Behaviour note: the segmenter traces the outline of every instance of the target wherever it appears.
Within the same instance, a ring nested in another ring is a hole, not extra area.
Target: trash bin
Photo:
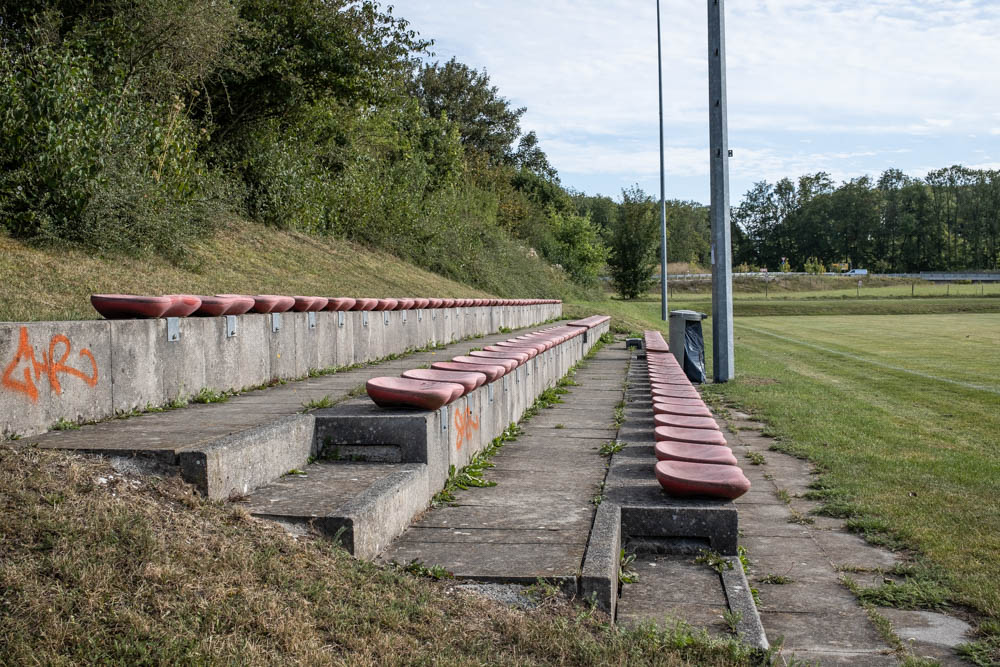
[[[689,310],[676,310],[669,313],[669,347],[690,381],[696,383],[706,383],[704,349],[704,341],[702,331],[702,320],[708,317],[707,314]]]

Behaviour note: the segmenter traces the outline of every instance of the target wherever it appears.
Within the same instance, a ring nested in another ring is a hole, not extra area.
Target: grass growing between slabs
[[[720,395],[765,422],[784,450],[813,460],[824,473],[816,479],[813,497],[826,502],[821,512],[847,519],[849,528],[887,546],[915,548],[924,567],[914,586],[926,588],[929,573],[944,588],[948,601],[967,605],[996,620],[1000,615],[1000,583],[994,574],[1000,569],[1000,401],[1000,314],[968,314],[964,315],[835,317],[749,318],[736,320],[736,381],[706,388],[706,393]],[[899,588],[882,592],[910,607],[939,606],[942,595],[927,598]]]
[[[356,560],[327,540],[291,536],[272,523],[251,518],[242,508],[204,500],[179,479],[123,478],[104,460],[63,453],[1,445],[0,460],[0,664],[339,664],[362,665],[569,664],[756,665],[754,653],[732,642],[715,641],[686,629],[612,629],[601,615],[582,605],[545,605],[524,612],[453,588],[454,584]]]

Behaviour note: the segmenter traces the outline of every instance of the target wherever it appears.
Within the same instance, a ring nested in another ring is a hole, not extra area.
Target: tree
[[[458,126],[462,145],[487,155],[491,164],[509,164],[514,162],[513,144],[520,134],[519,122],[526,109],[512,107],[507,99],[501,96],[496,86],[492,86],[487,72],[478,72],[453,58],[442,65],[438,63],[424,65],[416,73],[411,84],[411,92],[421,103],[427,114],[433,117],[444,115]],[[531,149],[536,147],[530,138],[524,148],[524,158],[536,158]]]
[[[627,299],[633,299],[647,292],[655,282],[655,270],[660,247],[658,242],[659,224],[655,202],[637,185],[622,191],[622,201],[617,218],[612,227],[610,254],[608,260],[613,286],[620,295]]]

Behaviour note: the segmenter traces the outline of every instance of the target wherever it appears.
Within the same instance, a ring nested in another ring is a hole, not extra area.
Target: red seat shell
[[[472,391],[486,383],[487,377],[484,373],[476,372],[451,371],[431,369],[414,369],[403,372],[401,377],[412,379],[436,382],[445,382],[461,384],[467,393]]]
[[[348,311],[353,308],[357,300],[353,298],[339,297],[335,298],[329,298],[325,310],[330,311]]]
[[[699,417],[668,414],[654,414],[654,422],[656,426],[671,426],[681,428],[694,429],[721,430],[715,420],[710,417]]]
[[[518,365],[525,363],[531,356],[527,353],[512,351],[500,352],[485,350],[469,352],[469,356],[482,358],[503,360],[504,359],[511,359],[517,361]]]
[[[161,318],[174,304],[173,298],[162,296],[144,296],[117,294],[96,294],[91,296],[91,303],[98,313],[107,319]]]
[[[495,364],[477,363],[469,363],[450,361],[432,362],[431,369],[468,372],[479,372],[487,375],[487,382],[492,382],[506,374],[506,370],[504,366]]]
[[[708,445],[667,441],[659,441],[655,447],[655,454],[658,460],[666,460],[683,461],[723,465],[737,466],[738,462],[731,449],[725,446]]]
[[[700,394],[694,388],[688,388],[672,385],[661,385],[653,384],[651,387],[651,393],[653,397],[660,396],[678,398],[701,398]]]
[[[384,298],[382,299],[378,299],[375,308],[372,310],[379,311],[386,311],[395,309],[397,304],[398,304],[398,300],[389,298]]]
[[[241,315],[250,311],[256,305],[256,299],[252,296],[232,294],[218,294],[216,297],[232,299],[234,302],[222,315]]]
[[[679,461],[659,461],[655,467],[655,475],[661,485],[670,495],[686,497],[693,496],[705,496],[729,499],[736,499],[750,490],[750,483],[737,466],[727,465],[717,465]]]
[[[315,297],[307,296],[293,296],[294,304],[292,307],[292,311],[297,312],[305,312],[311,309],[315,301]]]
[[[230,310],[237,307],[238,303],[236,297],[218,296],[201,296],[201,304],[197,310],[193,313],[195,316],[210,317],[222,316],[228,314]],[[251,302],[250,307],[255,303],[255,299],[250,299]]]
[[[324,310],[327,306],[329,302],[329,299],[325,297],[313,297],[314,301],[310,307],[307,312],[316,312]]]
[[[294,297],[275,295],[254,295],[254,306],[251,308],[252,312],[262,314],[287,312],[294,304]]]
[[[355,304],[351,309],[355,311],[372,311],[378,306],[378,299],[370,298],[358,298]]]
[[[704,417],[711,418],[712,414],[706,405],[680,405],[657,402],[653,402],[653,411],[655,415],[664,414],[683,416]]]
[[[201,301],[200,297],[194,295],[172,294],[174,295],[165,295],[172,300],[172,304],[163,317],[185,317],[195,312],[201,306]]]
[[[502,366],[505,370],[505,374],[511,372],[519,365],[517,359],[507,358],[487,358],[471,356],[456,356],[451,359],[457,363],[464,363],[479,364],[484,363]]]
[[[370,398],[381,407],[401,407],[428,410],[435,410],[453,401],[465,393],[465,388],[459,383],[436,382],[396,377],[376,377],[367,381],[366,390]]]
[[[544,348],[534,347],[516,347],[497,344],[483,347],[484,351],[495,352],[507,352],[512,351],[519,354],[526,354],[529,359],[534,358]]]
[[[718,445],[727,445],[725,437],[721,431],[706,429],[695,429],[664,426],[656,426],[654,429],[654,436],[656,441],[668,441],[685,442],[697,444]]]

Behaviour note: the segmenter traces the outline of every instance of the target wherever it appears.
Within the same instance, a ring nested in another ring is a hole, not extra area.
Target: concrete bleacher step
[[[291,469],[304,467],[311,456],[361,462],[400,463],[403,459],[398,445],[344,445],[327,449],[317,434],[322,432],[323,416],[329,409],[302,414],[311,403],[326,401],[337,403],[347,400],[372,377],[388,374],[398,374],[417,365],[430,363],[449,354],[463,354],[486,343],[507,340],[511,333],[498,333],[449,345],[444,349],[413,353],[404,358],[244,393],[221,403],[193,404],[181,409],[84,426],[77,430],[55,431],[24,439],[25,444],[34,444],[42,448],[63,449],[128,459],[128,465],[157,474],[179,474],[209,498],[222,501],[232,496],[242,496],[275,480]]]
[[[377,463],[346,461],[319,461],[309,465],[253,492],[239,503],[255,516],[275,521],[293,530],[309,529],[339,541],[358,558],[372,558],[385,548],[389,539],[406,528],[411,517],[421,509],[428,492],[428,473],[426,463]]]

